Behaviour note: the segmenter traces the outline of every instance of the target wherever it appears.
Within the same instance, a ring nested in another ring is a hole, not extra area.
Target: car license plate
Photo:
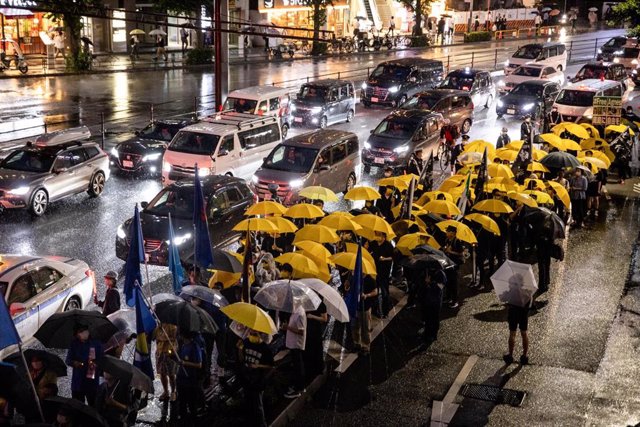
[[[379,100],[377,97],[372,97],[371,99],[371,103],[372,102],[376,103],[380,101]]]
[[[510,114],[515,114],[515,110],[513,109],[507,109],[507,113]]]
[[[133,168],[134,166],[133,161],[124,160],[122,161],[123,167],[128,168]]]
[[[296,117],[295,116],[294,121],[297,122],[301,123],[303,120],[304,119],[300,117]]]
[[[374,163],[379,164],[384,164],[384,159],[379,157],[375,157],[374,159]]]

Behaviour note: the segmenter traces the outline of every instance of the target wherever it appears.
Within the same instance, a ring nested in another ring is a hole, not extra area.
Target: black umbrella
[[[109,355],[105,355],[100,361],[99,363],[103,370],[120,380],[123,385],[127,385],[135,389],[150,393],[154,392],[153,382],[152,379],[138,368],[127,362]]]
[[[565,239],[565,223],[555,212],[543,207],[530,208],[525,206],[524,220],[533,227],[534,236],[535,235],[545,234],[553,239]]]
[[[74,309],[68,311],[57,313],[48,318],[45,322],[34,335],[45,347],[51,348],[68,349],[73,338],[75,328],[79,325],[84,325],[88,327],[91,337],[98,340],[105,342],[118,331],[118,328],[100,312]]]
[[[93,46],[93,44],[92,40],[85,36],[81,37],[81,39],[82,42]]]
[[[202,309],[195,306],[189,302],[182,300],[178,301],[172,300],[167,300],[155,304],[155,311],[158,318],[161,322],[177,325],[179,329],[194,332],[199,332],[214,335],[219,329],[207,312]]]
[[[105,419],[93,408],[75,399],[56,396],[42,400],[43,412],[51,414],[55,414],[62,408],[64,408],[71,413],[72,423],[74,426],[109,427],[109,426]]]
[[[427,269],[431,270],[436,269],[444,269],[455,266],[452,260],[442,252],[432,248],[434,252],[430,253],[423,252],[407,258],[400,263],[404,268],[412,270],[422,270]],[[424,249],[427,245],[419,247]]]
[[[550,169],[558,169],[572,167],[576,167],[581,165],[580,161],[574,156],[566,152],[556,151],[557,152],[552,152],[543,157],[540,161],[544,166]]]
[[[236,273],[242,272],[243,267],[241,263],[234,256],[227,252],[219,249],[213,249],[213,262],[206,267],[207,269],[225,271],[225,272]],[[188,264],[194,264],[193,254],[183,261]]]
[[[67,376],[67,366],[63,360],[60,357],[45,350],[31,349],[25,349],[23,354],[28,364],[34,356],[38,357],[43,363],[46,369],[54,372],[58,377]],[[15,353],[3,359],[6,361],[14,364],[18,367],[23,365],[21,358],[20,353]]]
[[[34,397],[29,385],[28,379],[18,372],[17,366],[11,363],[0,362],[0,396],[7,398],[12,403],[17,406],[20,412],[24,412],[22,409],[32,404],[34,406],[30,406],[29,410],[33,410],[35,407]],[[19,365],[22,365],[21,360]]]

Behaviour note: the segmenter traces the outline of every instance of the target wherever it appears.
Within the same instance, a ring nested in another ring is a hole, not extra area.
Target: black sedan
[[[193,229],[193,203],[194,189],[192,180],[182,180],[174,183],[162,189],[149,203],[143,202],[140,214],[145,253],[148,258],[148,263],[154,265],[168,265],[169,227],[168,217],[171,213],[174,230],[174,243],[178,246],[181,260],[192,258],[194,250]],[[239,233],[232,231],[233,227],[244,218],[244,212],[257,199],[244,180],[230,176],[213,175],[201,179],[211,242],[213,247],[221,247],[233,242],[239,237]],[[126,260],[129,248],[131,218],[118,227],[116,239],[116,257]]]
[[[560,90],[558,83],[546,80],[531,80],[520,83],[516,86],[507,94],[499,98],[496,104],[496,112],[499,119],[505,115],[511,115],[519,117],[530,115],[534,118],[539,118],[543,114],[550,111],[553,104]]]
[[[153,174],[161,173],[162,161],[162,157],[168,144],[176,133],[182,128],[194,123],[192,120],[158,120],[151,123],[140,131],[136,131],[135,136],[119,144],[110,150],[110,164],[121,171],[130,173],[141,172],[147,172]]]

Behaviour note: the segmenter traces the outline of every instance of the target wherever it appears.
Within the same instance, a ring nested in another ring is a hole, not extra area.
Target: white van
[[[532,63],[544,65],[555,68],[557,70],[562,71],[566,69],[567,59],[567,55],[565,45],[561,43],[552,42],[548,43],[535,43],[529,44],[519,47],[517,51],[505,62],[504,71],[505,75],[511,74],[515,69],[524,64],[532,64]]]
[[[221,112],[209,118],[205,118],[199,123],[182,128],[173,138],[164,154],[162,178],[164,186],[181,179],[193,178],[195,165],[198,165],[200,176],[215,175],[226,175],[249,179],[262,163],[264,157],[268,155],[274,147],[282,141],[279,119],[275,116],[261,116],[232,112]]]
[[[246,113],[258,115],[271,115],[280,117],[281,121],[281,129],[283,137],[285,139],[291,124],[290,111],[292,89],[265,85],[261,85],[232,91],[227,97],[223,106],[223,110],[228,111],[234,111],[240,113]]]
[[[621,97],[625,101],[626,96],[624,88],[621,82],[610,80],[586,79],[568,86],[561,91],[552,107],[557,108],[561,116],[561,121],[574,122],[578,123],[591,121],[593,114],[593,100],[594,96],[598,96]]]

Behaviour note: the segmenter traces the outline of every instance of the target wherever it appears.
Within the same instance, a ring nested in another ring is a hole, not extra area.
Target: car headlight
[[[180,236],[174,237],[173,244],[177,246],[179,246],[181,245],[191,238],[191,233],[187,233],[187,234]],[[168,240],[164,241],[168,244],[170,244],[170,241]]]
[[[117,228],[117,237],[121,239],[125,239],[126,238],[126,234],[121,224]]]
[[[499,100],[497,100],[496,105],[501,108],[501,107],[505,106],[504,105],[503,101]]]
[[[397,93],[399,91],[399,87],[397,86],[393,86],[388,89],[389,93]]]
[[[363,82],[361,86],[362,89],[366,89],[367,87],[367,83],[365,82]]]
[[[310,110],[312,114],[316,114],[321,112],[322,111],[322,107],[318,106],[316,107],[314,107]]]
[[[602,49],[600,48],[598,48],[597,52],[598,54],[602,54]]]
[[[164,163],[163,161],[163,171],[169,173],[167,172],[171,172],[172,166],[171,168],[171,164],[165,161]]]
[[[367,142],[363,142],[365,143],[363,145],[365,149],[370,150],[371,148],[371,144]]]
[[[113,147],[110,151],[110,154],[115,157],[118,158],[119,158],[119,154],[116,148],[117,147]]]
[[[28,193],[30,189],[30,187],[26,186],[22,186],[9,191],[8,192],[9,194],[16,195],[24,195]]]
[[[637,59],[633,59],[635,60],[632,60],[632,64],[637,65],[638,64],[638,60]]]
[[[154,161],[159,159],[162,155],[162,153],[152,153],[154,154],[145,155],[142,159],[143,162]]]
[[[258,184],[259,183],[259,179],[257,175],[253,174],[251,179],[254,184]]]
[[[530,104],[526,104],[521,108],[525,111],[528,111],[532,109],[533,108],[535,104],[533,103],[528,103]]]
[[[496,84],[501,87],[504,86],[506,85],[504,84],[506,84],[504,80],[501,80]]]
[[[623,54],[623,50],[617,50],[619,51],[615,51],[614,54],[615,55],[619,55]]]
[[[505,66],[509,66],[510,63],[509,60],[506,60],[504,64]]]
[[[402,145],[402,146],[394,148],[393,151],[397,154],[401,154],[405,153],[409,151],[409,146],[407,145]]]
[[[199,168],[198,171],[198,176],[201,177],[205,177],[211,174],[211,172],[209,168]]]
[[[296,108],[295,104],[291,104],[290,106],[290,110],[293,112],[296,111],[297,108]]]
[[[588,107],[583,114],[583,116],[588,118],[592,118],[593,114],[593,107]]]
[[[616,57],[615,57],[613,61],[614,63],[618,63],[620,62],[620,58]]]
[[[289,182],[289,186],[294,189],[302,187],[304,184],[304,180],[300,179],[294,179],[296,180],[292,180]]]

